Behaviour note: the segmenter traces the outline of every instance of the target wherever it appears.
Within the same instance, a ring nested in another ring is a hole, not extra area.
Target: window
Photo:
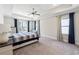
[[[18,20],[17,25],[19,25],[18,28],[18,32],[22,31],[22,21],[20,20]]]
[[[24,31],[28,32],[28,21],[22,20],[18,20],[18,24],[17,22],[18,26],[18,31],[20,32]]]
[[[28,21],[23,21],[22,25],[23,29],[23,31],[28,31]]]
[[[30,32],[36,30],[36,21],[30,21],[29,24],[29,28],[30,26],[29,30]]]
[[[39,20],[35,21],[34,19],[34,21],[26,20],[21,20],[17,19],[17,31],[20,32],[27,31],[25,32],[30,32],[37,31],[37,32],[40,36],[40,21]],[[15,24],[15,23],[14,22],[14,24]]]
[[[62,34],[69,34],[69,16],[67,15],[63,15],[65,16],[61,16],[61,30]]]

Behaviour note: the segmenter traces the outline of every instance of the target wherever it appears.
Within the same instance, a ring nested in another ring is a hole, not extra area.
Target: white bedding
[[[19,32],[21,33],[17,33],[13,34],[14,38],[14,41],[17,42],[22,41],[20,40],[25,40],[33,38],[36,38],[38,35],[36,33],[30,32]]]

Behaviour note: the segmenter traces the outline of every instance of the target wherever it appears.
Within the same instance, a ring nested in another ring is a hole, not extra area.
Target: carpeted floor
[[[79,47],[76,46],[71,44],[65,43],[55,40],[47,38],[40,38],[39,42],[37,42],[35,43],[24,47],[16,50],[14,50],[14,55],[72,55],[79,54]]]

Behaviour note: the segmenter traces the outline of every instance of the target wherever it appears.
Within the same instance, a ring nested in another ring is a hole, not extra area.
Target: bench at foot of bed
[[[13,49],[17,49],[25,46],[31,44],[39,41],[39,38],[35,39],[31,39],[18,42],[14,43],[13,44]]]

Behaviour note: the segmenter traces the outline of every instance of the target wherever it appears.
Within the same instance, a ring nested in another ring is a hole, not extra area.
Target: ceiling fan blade
[[[35,9],[33,7],[33,13]]]
[[[40,16],[40,14],[35,14],[38,15]]]
[[[37,12],[38,11],[33,12],[36,14]]]
[[[33,7],[33,12],[32,12],[29,14],[27,15],[32,15],[33,16],[37,15],[40,16],[40,14],[38,14],[38,10],[37,12]]]

